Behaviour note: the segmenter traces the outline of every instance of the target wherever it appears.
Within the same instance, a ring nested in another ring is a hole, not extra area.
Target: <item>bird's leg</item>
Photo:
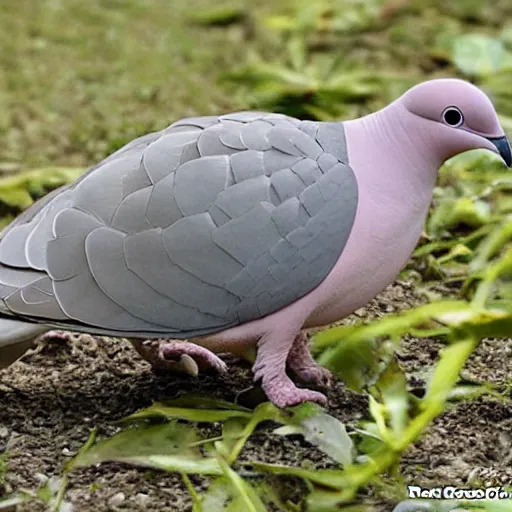
[[[147,361],[151,364],[154,370],[174,371],[188,374],[193,376],[197,376],[200,370],[213,369],[219,373],[227,373],[227,366],[221,359],[212,352],[207,349],[190,342],[181,340],[141,340],[132,338],[130,341],[139,354]]]
[[[282,332],[270,332],[263,335],[258,344],[258,348],[256,361],[253,367],[254,379],[256,381],[261,379],[263,389],[270,400],[277,406],[283,408],[299,404],[306,401],[313,401],[325,405],[327,401],[326,397],[321,393],[308,389],[298,388],[288,376],[286,373],[286,364],[288,356],[293,346],[295,338],[295,333],[283,336]]]
[[[301,380],[307,383],[311,383],[320,387],[329,388],[332,382],[332,376],[331,372],[320,365],[313,359],[308,346],[308,336],[303,330],[295,339],[292,347],[288,355],[287,362],[288,368]]]

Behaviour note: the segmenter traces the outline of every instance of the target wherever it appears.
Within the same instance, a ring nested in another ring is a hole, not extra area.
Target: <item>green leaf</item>
[[[302,435],[307,441],[316,446],[322,451],[341,464],[346,465],[350,464],[353,460],[354,450],[353,441],[347,433],[344,424],[337,419],[327,414],[318,405],[301,404],[294,413],[294,416],[289,419],[289,423],[282,427],[274,430],[274,434],[286,436],[287,435]]]
[[[469,76],[486,76],[501,70],[505,56],[505,49],[502,41],[483,34],[467,34],[458,37],[455,41],[453,49],[453,59],[456,66],[465,74]]]
[[[34,201],[31,195],[26,189],[16,188],[5,189],[0,188],[0,200],[9,206],[14,207],[21,209],[25,209],[33,203]]]
[[[287,48],[291,64],[293,69],[297,71],[301,70],[305,67],[307,60],[307,51],[306,42],[302,35],[298,35],[293,37],[289,40]]]
[[[369,324],[363,324],[335,327],[316,334],[313,339],[316,349],[325,349],[318,359],[321,364],[331,369],[344,380],[349,386],[358,391],[362,390],[366,384],[372,382],[382,369],[376,355],[389,359],[389,355],[385,353],[385,345],[376,341],[380,337],[385,337],[397,340],[416,326],[415,336],[421,334],[420,327],[431,333],[433,320],[460,324],[473,318],[474,314],[469,304],[463,301],[440,301],[423,306],[411,309],[396,315],[392,315],[376,320]]]
[[[251,463],[256,469],[277,475],[287,475],[296,476],[320,485],[334,489],[341,489],[345,487],[349,484],[349,480],[343,471],[333,470],[329,469],[325,470],[308,470],[290,466],[275,464],[268,464],[255,461]]]
[[[331,349],[326,350],[318,359],[320,364],[327,367],[331,370],[353,390],[360,392],[364,389],[373,376],[377,374],[379,368],[378,357],[379,346],[377,344],[375,339],[369,336],[364,338],[360,337],[352,339],[343,339],[343,332],[340,328],[341,335],[339,344]],[[322,336],[322,332],[318,336],[321,341]]]
[[[477,502],[479,506],[483,508],[487,512],[509,512],[512,508],[510,503],[510,499],[505,499],[497,501],[483,501]]]
[[[81,450],[74,460],[74,466],[95,464],[107,460],[118,460],[118,458],[154,455],[196,455],[200,452],[196,447],[199,437],[194,427],[176,422],[164,423],[166,424],[149,425],[145,424],[129,427],[109,438],[94,443],[86,450]]]
[[[242,438],[247,439],[246,429],[250,420],[243,418],[231,418],[222,423],[222,441],[216,442],[216,447],[217,451],[227,458],[233,453],[233,451]]]
[[[322,451],[341,464],[346,465],[351,464],[353,460],[354,450],[353,441],[349,436],[343,423],[331,416],[325,413],[321,413],[306,419],[302,422],[302,434],[307,441],[316,446]]]
[[[261,499],[254,488],[234,471],[229,466],[225,460],[221,457],[217,459],[224,474],[231,484],[233,489],[233,493],[238,499],[236,504],[231,504],[229,510],[235,512],[242,510],[249,512],[267,512],[267,510]]]
[[[227,459],[231,465],[237,458],[244,446],[247,440],[261,422],[271,420],[280,423],[287,423],[287,417],[286,412],[284,412],[279,409],[270,402],[266,402],[261,404],[255,409],[253,414],[249,421],[246,424],[242,431],[237,433],[237,439],[232,445],[231,451]],[[232,432],[234,432],[235,428],[233,423]]]
[[[239,411],[251,412],[251,410],[238,404],[221,399],[195,393],[189,393],[176,397],[178,398],[165,400],[162,404],[168,407],[188,408],[199,409],[221,409]]]
[[[498,398],[500,397],[500,394],[496,391],[488,384],[482,385],[463,385],[455,386],[450,392],[448,396],[448,400],[453,401],[457,401],[474,400],[480,396],[489,395]]]
[[[83,171],[81,168],[68,168],[50,167],[23,171],[10,176],[0,177],[0,200],[11,207],[15,207],[21,210],[26,208],[34,202],[34,199],[42,196],[49,190],[74,181],[78,178]]]
[[[276,421],[280,421],[285,422],[292,425],[302,425],[304,421],[311,418],[324,413],[324,409],[319,405],[315,403],[311,402],[306,402],[287,409],[286,410],[283,417],[276,417]]]
[[[393,359],[380,376],[376,386],[380,392],[387,414],[390,419],[391,427],[394,436],[398,438],[402,435],[408,421],[409,394],[407,390],[407,385],[406,378],[395,359]]]
[[[475,252],[475,256],[470,265],[470,270],[474,273],[482,269],[487,265],[488,261],[502,249],[504,245],[512,239],[512,216],[506,216],[494,229],[479,245]]]
[[[98,442],[85,451],[81,451],[70,464],[69,469],[92,465],[107,461],[117,461],[136,465],[186,473],[209,474],[221,474],[218,462],[214,459],[202,457],[198,447],[198,436],[196,430],[189,425],[173,422],[157,425],[149,425],[145,424],[128,428],[109,438]]]
[[[490,207],[488,203],[484,201],[468,197],[462,197],[455,199],[451,198],[447,198],[441,201],[435,211],[431,216],[428,222],[428,232],[435,236],[441,235],[443,231],[452,229],[459,225],[466,225],[475,228],[482,226],[490,221]]]
[[[273,430],[272,433],[276,435],[284,436],[295,435],[303,435],[303,429],[301,426],[297,425],[284,425]]]
[[[212,423],[226,420],[230,418],[238,417],[245,418],[251,418],[252,414],[243,410],[236,408],[223,410],[207,409],[200,408],[196,409],[180,407],[175,407],[169,406],[163,403],[155,403],[149,407],[133,414],[121,421],[128,422],[138,422],[142,420],[157,418],[174,419],[180,419],[199,423],[203,422]]]
[[[440,359],[435,368],[427,388],[427,392],[421,403],[423,408],[433,408],[441,410],[451,391],[454,387],[459,377],[459,372],[469,356],[476,346],[475,340],[471,338],[458,341],[442,349]]]
[[[247,14],[244,9],[234,6],[221,6],[209,9],[202,9],[198,12],[191,13],[189,16],[190,21],[199,25],[212,26],[228,26],[242,21],[246,18]]]

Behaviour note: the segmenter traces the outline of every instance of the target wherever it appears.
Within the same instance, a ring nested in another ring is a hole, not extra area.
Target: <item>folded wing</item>
[[[217,117],[182,119],[163,131],[137,139],[113,154],[72,185],[35,204],[1,234],[0,248],[0,310],[2,314],[83,331],[117,335],[189,337],[212,333],[267,315],[291,303],[315,288],[327,275],[343,250],[354,220],[357,204],[357,182],[348,162],[342,124],[303,122],[283,115],[243,112]]]

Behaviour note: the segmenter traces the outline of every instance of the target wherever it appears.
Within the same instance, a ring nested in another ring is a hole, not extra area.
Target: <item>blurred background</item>
[[[0,171],[5,172],[48,165],[85,166],[98,160],[139,134],[162,128],[183,116],[218,113],[247,108],[262,108],[314,119],[340,119],[364,114],[385,105],[411,85],[425,79],[441,76],[460,76],[476,82],[492,96],[507,128],[512,126],[512,3],[508,0],[428,0],[268,0],[216,2],[207,0],[19,0],[2,2],[0,22]]]

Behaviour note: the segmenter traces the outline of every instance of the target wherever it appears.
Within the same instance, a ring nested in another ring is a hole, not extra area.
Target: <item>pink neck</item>
[[[411,114],[398,102],[394,102],[384,109],[359,119],[345,122],[344,124],[349,154],[349,163],[355,170],[358,180],[362,179],[373,189],[393,196],[407,194],[419,195],[426,200],[425,193],[430,198],[435,182],[438,169],[444,161],[433,148],[434,142],[431,132],[430,122]]]

